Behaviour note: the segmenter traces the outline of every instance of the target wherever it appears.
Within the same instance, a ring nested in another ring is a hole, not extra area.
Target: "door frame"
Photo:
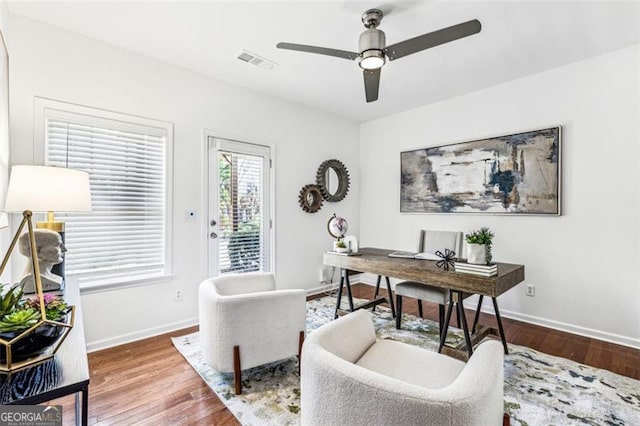
[[[270,197],[269,215],[271,219],[271,223],[269,239],[269,267],[271,273],[276,274],[276,246],[275,242],[276,228],[275,206],[276,188],[275,181],[276,153],[275,144],[259,141],[255,141],[254,139],[210,129],[203,129],[202,133],[201,148],[201,190],[199,230],[201,236],[200,240],[201,254],[201,280],[211,277],[209,269],[209,259],[210,257],[208,239],[209,239],[209,199],[211,179],[209,179],[209,137],[213,138],[224,139],[236,142],[263,146],[269,148],[271,165],[269,169],[269,175],[270,181],[267,195]]]

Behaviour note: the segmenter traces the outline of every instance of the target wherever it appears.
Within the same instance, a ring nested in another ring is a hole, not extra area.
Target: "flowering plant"
[[[43,295],[45,305],[46,319],[54,321],[61,320],[68,306],[64,300],[59,296],[47,293]],[[35,298],[26,299],[24,306],[27,308],[32,308],[39,312],[40,310],[40,301],[36,296]]]
[[[23,299],[23,287],[19,284],[3,284],[0,296],[0,333],[20,331],[31,327],[41,320],[40,302],[37,297],[33,298]],[[68,306],[62,297],[50,294],[43,294],[45,306],[46,319],[55,321],[63,319]]]

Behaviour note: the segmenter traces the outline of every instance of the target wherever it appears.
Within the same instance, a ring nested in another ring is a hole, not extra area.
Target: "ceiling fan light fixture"
[[[361,58],[359,62],[359,66],[363,69],[368,70],[372,70],[381,68],[385,64],[386,60],[384,53],[381,50],[374,49],[368,50],[362,53]]]

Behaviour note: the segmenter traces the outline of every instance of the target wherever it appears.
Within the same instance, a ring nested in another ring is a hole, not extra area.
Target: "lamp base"
[[[64,222],[58,221],[55,220],[53,211],[49,211],[47,214],[47,220],[45,221],[36,222],[36,228],[43,229],[47,229],[61,233],[63,233],[65,230]]]
[[[65,223],[60,221],[39,221],[41,222],[36,222],[36,228],[39,229],[46,229],[58,232],[60,233],[65,231]]]

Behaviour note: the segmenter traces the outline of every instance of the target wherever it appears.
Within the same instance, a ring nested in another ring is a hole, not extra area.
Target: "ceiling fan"
[[[277,44],[278,48],[332,56],[352,60],[358,59],[360,67],[363,71],[366,101],[371,102],[378,100],[379,85],[381,70],[387,58],[391,61],[443,44],[478,33],[481,29],[481,23],[475,19],[412,38],[386,47],[385,34],[382,30],[377,29],[383,17],[383,12],[378,9],[369,9],[362,16],[362,22],[367,29],[359,36],[359,53],[336,49],[283,42]]]

